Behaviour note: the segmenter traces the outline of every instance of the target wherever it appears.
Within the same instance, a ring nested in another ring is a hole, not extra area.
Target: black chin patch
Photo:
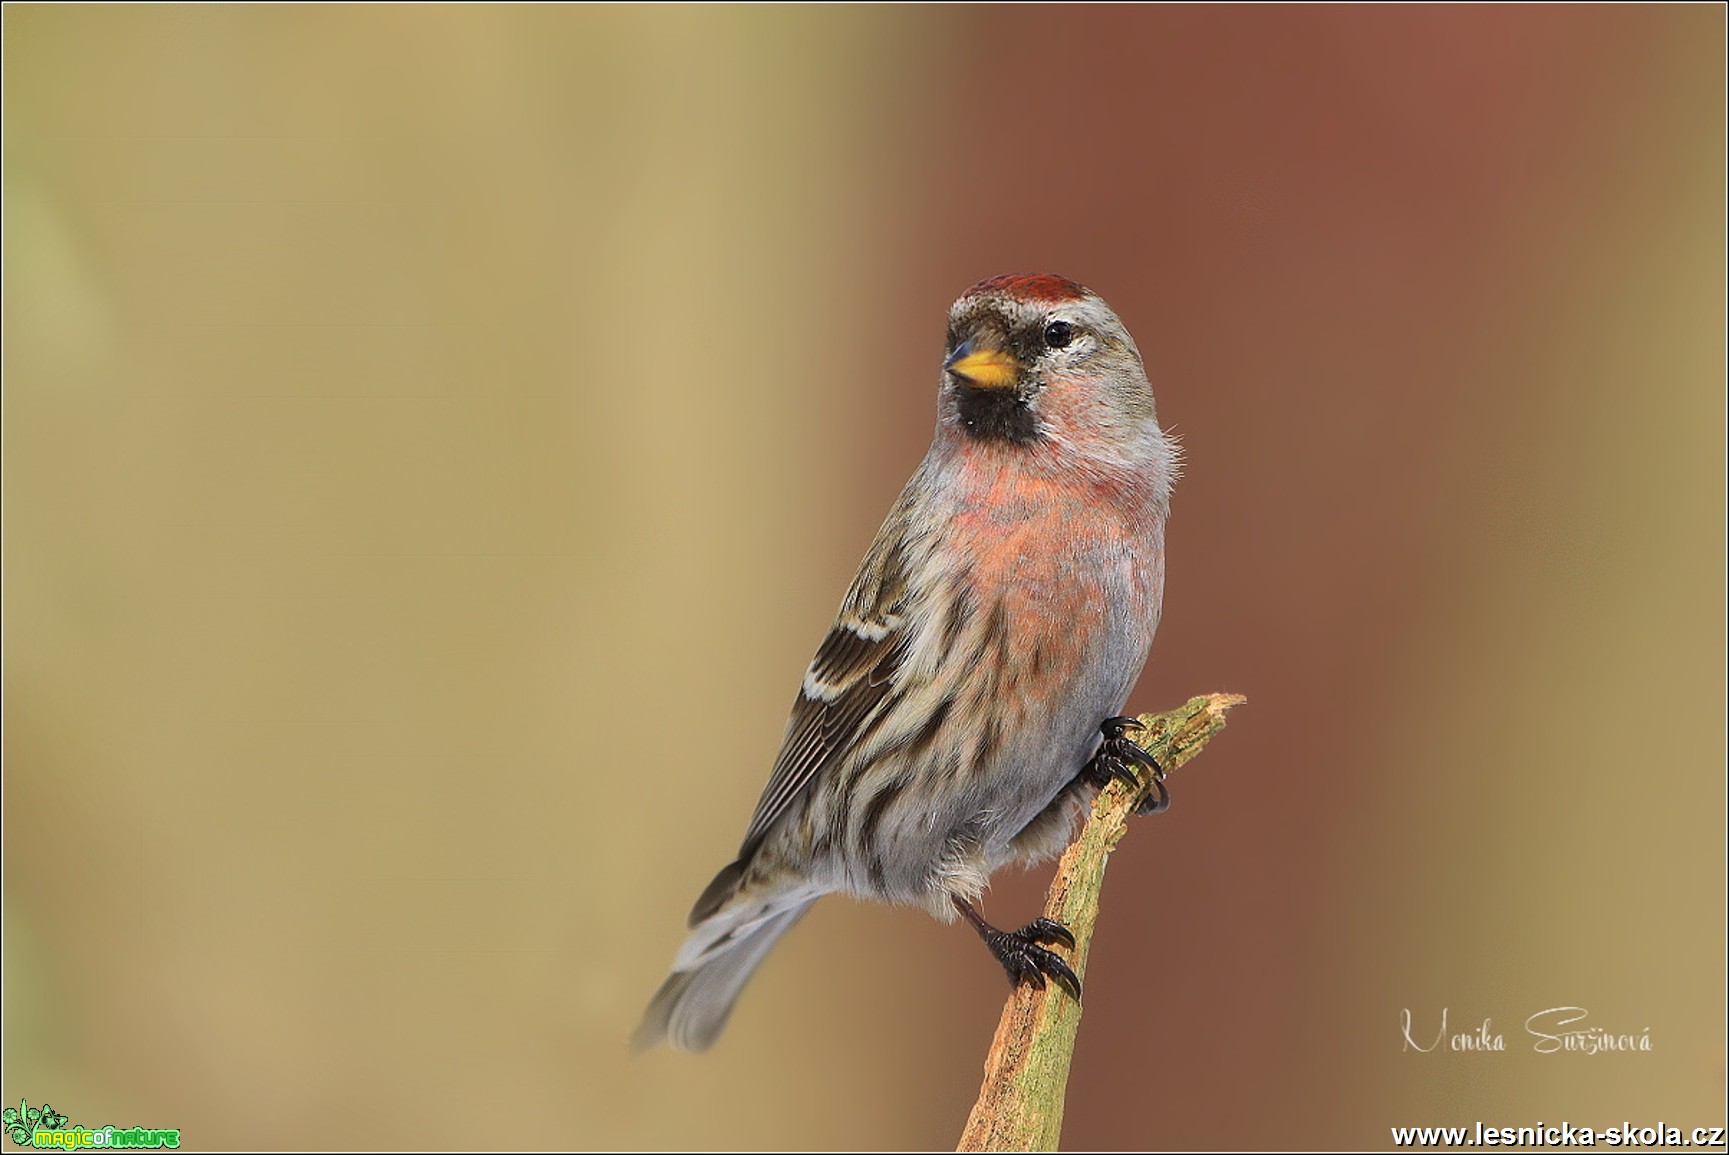
[[[981,388],[958,382],[955,391],[959,416],[968,434],[980,440],[1008,442],[1023,445],[1039,440],[1036,417],[1030,405],[1012,388]]]

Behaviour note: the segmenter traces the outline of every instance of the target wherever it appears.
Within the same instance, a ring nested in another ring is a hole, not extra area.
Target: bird
[[[933,443],[882,524],[801,682],[779,753],[736,856],[701,893],[689,916],[687,938],[632,1038],[636,1049],[708,1050],[719,1037],[743,988],[772,946],[822,897],[834,893],[924,908],[941,921],[966,920],[1015,983],[1056,984],[1079,999],[1080,981],[1054,947],[1074,948],[1068,929],[1043,917],[1013,931],[991,926],[977,906],[993,872],[1010,863],[1036,864],[1059,854],[1096,791],[1113,776],[1137,783],[1136,764],[1150,773],[1146,813],[1169,805],[1161,767],[1130,737],[1141,725],[1122,711],[1147,659],[1161,613],[1165,576],[1164,534],[1181,452],[1160,425],[1141,353],[1121,320],[1097,292],[1055,274],[1013,274],[983,279],[949,308]]]

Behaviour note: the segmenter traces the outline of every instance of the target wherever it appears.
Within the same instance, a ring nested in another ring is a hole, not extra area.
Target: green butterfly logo
[[[57,1130],[63,1128],[67,1122],[67,1117],[55,1112],[51,1105],[44,1103],[38,1108],[31,1108],[22,1098],[18,1107],[7,1107],[0,1111],[0,1122],[13,1142],[21,1146],[30,1146],[34,1132],[39,1129]]]

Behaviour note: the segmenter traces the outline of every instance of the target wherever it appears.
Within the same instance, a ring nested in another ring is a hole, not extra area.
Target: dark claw
[[[951,899],[955,908],[974,928],[1003,967],[1013,986],[1025,981],[1040,990],[1045,989],[1047,977],[1053,979],[1078,1002],[1081,997],[1081,984],[1074,972],[1063,959],[1040,944],[1055,943],[1073,949],[1076,941],[1067,928],[1048,918],[1038,918],[1016,931],[1001,931],[991,926],[971,902],[956,896]]]
[[[1104,741],[1082,771],[1083,779],[1101,789],[1113,779],[1120,780],[1133,789],[1138,789],[1144,784],[1132,767],[1141,766],[1150,771],[1151,781],[1148,797],[1137,806],[1136,814],[1152,814],[1161,812],[1169,807],[1169,794],[1163,783],[1166,773],[1149,752],[1126,737],[1127,733],[1147,730],[1146,726],[1137,719],[1125,715],[1106,719],[1100,728]]]
[[[1036,989],[1045,990],[1047,977],[1053,980],[1078,1002],[1081,998],[1081,982],[1063,959],[1038,943],[1040,935],[1050,933],[1045,929],[1033,930],[1040,923],[1049,922],[1042,919],[1026,928],[1012,932],[991,932],[984,940],[1002,965],[1013,986],[1025,981]]]
[[[1137,807],[1135,812],[1137,816],[1161,813],[1169,807],[1170,801],[1167,789],[1164,784],[1162,771],[1154,776],[1149,794]]]
[[[1040,917],[1021,929],[1018,933],[1035,942],[1060,945],[1072,950],[1076,947],[1076,939],[1062,924],[1048,918]]]
[[[1139,789],[1142,784],[1140,778],[1123,758],[1101,748],[1086,767],[1085,774],[1090,782],[1101,789],[1113,779],[1123,782],[1131,791]]]
[[[1113,741],[1121,738],[1131,731],[1137,732],[1144,731],[1147,727],[1136,718],[1128,716],[1117,716],[1108,719],[1100,725],[1100,729],[1107,741]]]

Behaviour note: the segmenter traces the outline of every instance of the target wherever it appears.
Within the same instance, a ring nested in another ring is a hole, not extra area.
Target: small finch
[[[717,1039],[742,988],[771,947],[821,897],[832,892],[924,907],[941,920],[965,917],[1014,981],[1044,986],[1047,976],[1078,998],[1079,980],[1052,946],[1074,946],[1067,929],[1045,918],[1009,932],[988,925],[976,904],[994,870],[1009,862],[1039,862],[1059,853],[1096,789],[1137,761],[1153,771],[1152,811],[1167,803],[1160,768],[1125,736],[1139,724],[1119,716],[1145,662],[1159,620],[1165,574],[1163,536],[1179,453],[1160,427],[1140,353],[1122,323],[1098,294],[1059,276],[1017,274],[975,285],[950,308],[934,442],[882,526],[803,680],[776,763],[734,862],[723,868],[694,905],[688,937],[636,1034],[635,1044],[704,1051]]]

